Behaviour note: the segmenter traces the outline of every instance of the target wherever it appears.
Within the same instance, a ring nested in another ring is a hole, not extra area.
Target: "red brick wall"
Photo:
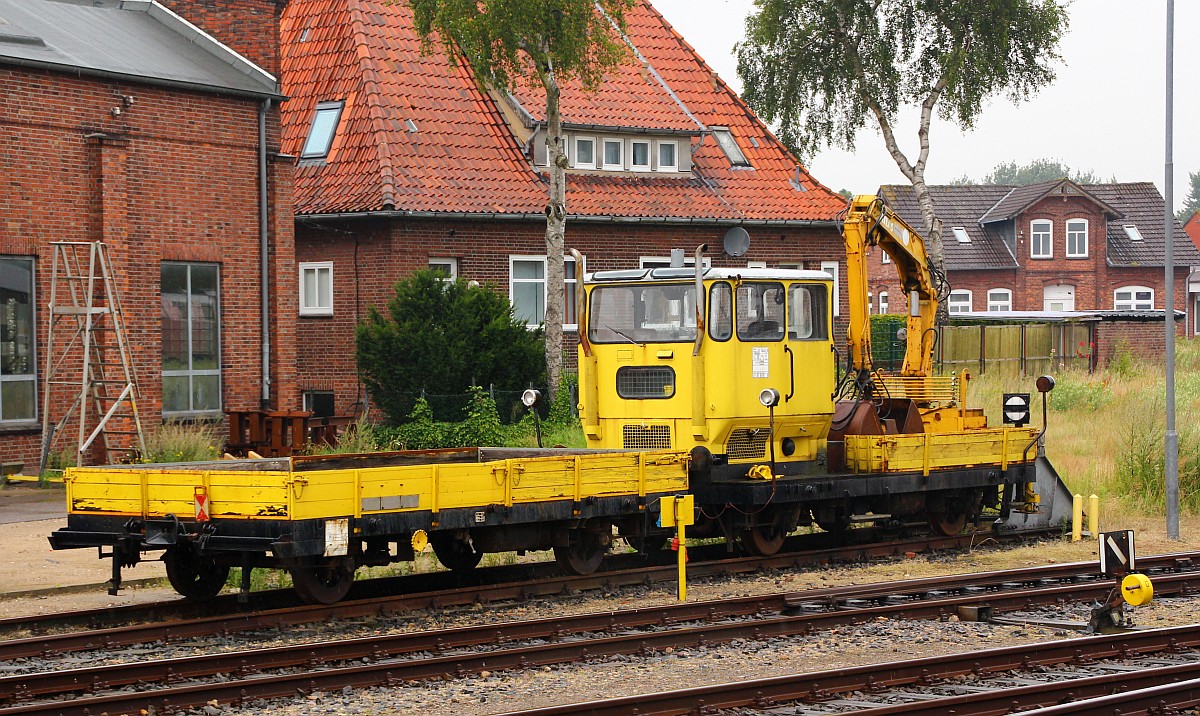
[[[297,222],[296,241],[297,261],[332,261],[334,265],[334,316],[298,318],[298,390],[334,390],[337,414],[355,413],[360,395],[354,360],[354,325],[370,306],[385,307],[397,279],[427,265],[430,257],[457,257],[460,277],[493,285],[507,297],[510,255],[544,255],[544,224],[537,222],[498,221],[366,220],[351,222],[307,222],[302,218]],[[710,256],[715,266],[745,266],[748,261],[767,261],[770,266],[801,261],[806,269],[819,269],[821,260],[841,260],[840,317],[837,336],[844,335],[847,308],[844,250],[841,238],[833,229],[748,229],[751,235],[750,252],[745,256],[734,260],[719,253],[725,228],[644,226],[574,222],[567,226],[567,245],[584,253],[587,271],[637,267],[642,256],[669,256],[671,248],[684,248],[690,255],[698,244],[708,243]],[[568,364],[574,366],[575,333],[565,334]]]
[[[1124,352],[1138,358],[1161,363],[1165,356],[1165,329],[1162,321],[1128,321],[1106,320],[1096,324],[1096,365],[1102,369],[1120,353]],[[1184,321],[1179,319],[1176,323],[1176,337],[1184,335]]]
[[[200,28],[266,71],[278,77],[279,67],[278,31],[280,11],[285,0],[181,0],[162,0],[162,4]]]
[[[952,264],[946,268],[951,289],[972,291],[972,311],[987,311],[987,289],[1005,288],[1012,291],[1013,311],[1040,311],[1044,309],[1044,291],[1047,286],[1065,284],[1075,286],[1075,310],[1114,310],[1114,290],[1133,285],[1153,288],[1155,309],[1162,310],[1165,287],[1164,270],[1160,267],[1130,268],[1108,266],[1106,260],[1106,219],[1095,204],[1081,197],[1055,196],[1043,200],[1015,220],[1017,236],[1016,249],[1018,269],[994,270],[956,270]],[[893,265],[880,263],[880,249],[874,249],[867,262],[872,293],[877,297],[880,291],[889,291],[890,313],[904,313],[907,304],[901,294]],[[1053,256],[1049,259],[1030,258],[1029,234],[1031,221],[1040,219],[1052,221]],[[1070,219],[1086,219],[1088,223],[1088,255],[1084,258],[1067,258],[1066,253],[1066,222]],[[1176,310],[1184,310],[1187,304],[1186,283],[1189,267],[1183,266],[1175,270],[1174,303]]]
[[[71,75],[6,68],[0,70],[0,99],[7,111],[0,115],[0,173],[5,178],[0,193],[0,254],[35,258],[39,373],[44,362],[51,269],[50,241],[105,241],[110,244],[142,396],[139,406],[147,429],[155,427],[161,412],[160,267],[162,261],[200,261],[220,264],[222,326],[221,330],[224,407],[258,407],[260,382],[258,126],[259,102]],[[295,300],[290,199],[277,192],[290,190],[291,164],[272,165],[272,220],[277,290],[287,300]],[[27,471],[36,469],[40,429],[0,432],[0,462],[24,461]],[[270,114],[268,147],[278,147],[278,112]],[[120,94],[136,99],[115,118],[110,110],[120,105]],[[292,396],[294,379],[286,369],[279,380]],[[295,324],[287,317],[276,327],[288,338]],[[50,410],[53,419],[66,410],[61,403]],[[291,359],[286,347],[277,354],[283,362]]]

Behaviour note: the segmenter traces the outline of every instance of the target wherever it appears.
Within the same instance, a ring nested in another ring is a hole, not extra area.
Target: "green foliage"
[[[1177,219],[1184,224],[1192,215],[1200,210],[1200,172],[1192,172],[1189,174],[1190,192],[1184,200],[1184,204],[1182,208],[1176,215]]]
[[[1165,504],[1165,427],[1162,421],[1163,407],[1160,395],[1152,400],[1139,404],[1136,411],[1126,416],[1120,438],[1120,450],[1117,456],[1115,477],[1119,494],[1131,497],[1136,503],[1149,508],[1162,508]],[[1200,508],[1200,435],[1194,425],[1184,424],[1178,432],[1178,481],[1181,508],[1191,512]]]
[[[987,175],[977,182],[965,176],[952,181],[951,185],[1027,185],[1053,181],[1063,178],[1067,178],[1079,184],[1094,184],[1106,182],[1090,170],[1073,170],[1067,165],[1058,160],[1041,157],[1021,166],[1014,161],[999,164]],[[1116,182],[1115,176],[1106,181]]]
[[[1107,368],[1109,372],[1121,378],[1128,378],[1134,375],[1136,369],[1135,362],[1130,346],[1127,340],[1123,339],[1118,342],[1109,358]]]
[[[1056,410],[1082,409],[1092,411],[1097,411],[1109,404],[1113,397],[1109,381],[1092,376],[1083,371],[1067,371],[1058,375],[1055,388],[1049,395],[1049,405]]]
[[[535,77],[542,82],[549,74],[557,84],[576,78],[586,88],[595,88],[602,81],[605,70],[616,65],[626,56],[627,48],[619,34],[625,30],[624,13],[634,6],[634,0],[493,0],[485,3],[437,0],[406,0],[413,10],[417,30],[427,45],[436,31],[449,57],[456,58],[460,49],[480,82],[496,88],[513,88],[519,79]]]
[[[311,453],[316,455],[335,454],[358,454],[390,449],[389,445],[392,436],[387,430],[367,421],[360,420],[350,426],[338,436],[337,444],[332,446],[320,444],[312,446]]]
[[[406,423],[388,431],[390,436],[386,442],[386,448],[393,449],[419,450],[458,447],[493,446],[502,444],[503,432],[495,403],[487,392],[481,388],[472,386],[470,390],[470,399],[465,410],[465,419],[457,423],[433,421],[433,413],[425,399],[418,400]]]
[[[1002,93],[1019,101],[1055,79],[1051,64],[1059,58],[1057,46],[1068,24],[1066,9],[1056,0],[943,0],[939,2],[908,0],[880,3],[869,0],[757,0],[756,11],[746,19],[746,39],[737,45],[738,71],[745,87],[744,98],[768,123],[778,123],[780,139],[807,158],[827,144],[853,149],[855,135],[871,121],[892,126],[901,107],[926,104],[968,130],[988,100]]]
[[[546,422],[554,424],[566,425],[578,422],[575,412],[574,397],[578,384],[578,377],[574,374],[564,374],[554,397]]]
[[[401,422],[415,407],[415,391],[423,388],[434,393],[462,393],[471,385],[492,384],[501,389],[516,389],[541,380],[545,369],[540,331],[531,331],[515,318],[508,300],[490,287],[472,286],[461,279],[445,283],[440,273],[423,269],[400,281],[385,314],[373,307],[355,330],[358,368],[375,401],[392,423]]]
[[[221,447],[223,443],[220,423],[212,422],[200,422],[190,423],[174,421],[169,421],[164,423],[146,439],[146,453],[142,456],[141,463],[165,463],[215,460],[221,457]]]

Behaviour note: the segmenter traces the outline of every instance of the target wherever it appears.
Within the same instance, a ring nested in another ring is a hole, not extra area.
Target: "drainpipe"
[[[261,363],[262,365],[260,407],[264,409],[269,408],[271,391],[270,338],[269,320],[270,316],[269,267],[268,195],[266,131],[266,117],[271,104],[271,99],[265,99],[258,112],[259,215],[260,263],[261,340],[262,350]]]

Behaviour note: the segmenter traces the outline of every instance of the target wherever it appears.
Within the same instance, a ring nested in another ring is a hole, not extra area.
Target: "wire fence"
[[[413,400],[424,398],[433,413],[433,420],[441,422],[459,422],[465,418],[471,397],[469,393],[445,394],[430,393],[422,389],[404,396]],[[513,424],[519,422],[529,411],[520,400],[525,389],[517,390],[506,390],[498,389],[493,385],[488,385],[487,392],[496,404],[501,424]],[[530,386],[542,393],[543,400],[536,408],[541,418],[547,418],[552,407],[548,399],[549,393],[545,386]],[[569,403],[572,415],[576,417],[576,407],[578,399],[576,386],[570,384],[571,396]]]

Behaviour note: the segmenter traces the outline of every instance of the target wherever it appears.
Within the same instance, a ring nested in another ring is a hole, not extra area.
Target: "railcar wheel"
[[[739,542],[747,553],[757,556],[770,556],[776,554],[782,547],[786,538],[787,534],[773,525],[755,527],[742,531],[739,536]]]
[[[180,594],[193,601],[203,601],[213,598],[224,586],[230,571],[230,566],[217,564],[214,558],[200,556],[187,546],[168,548],[163,558],[168,579],[172,587]]]
[[[578,535],[572,535],[572,541],[568,546],[562,547],[557,546],[553,549],[556,563],[566,574],[581,575],[586,575],[594,573],[602,562],[608,547],[597,533],[581,530]]]
[[[929,522],[931,528],[934,533],[943,536],[953,536],[959,534],[965,527],[967,519],[966,513],[962,512],[948,512],[943,511],[930,513]]]
[[[458,539],[451,535],[435,532],[429,537],[432,548],[439,561],[448,569],[455,571],[468,571],[479,565],[484,552],[477,551],[472,543],[466,540]]]
[[[353,583],[354,565],[350,559],[338,559],[322,563],[295,567],[289,569],[295,590],[305,604],[334,604],[346,596]]]

